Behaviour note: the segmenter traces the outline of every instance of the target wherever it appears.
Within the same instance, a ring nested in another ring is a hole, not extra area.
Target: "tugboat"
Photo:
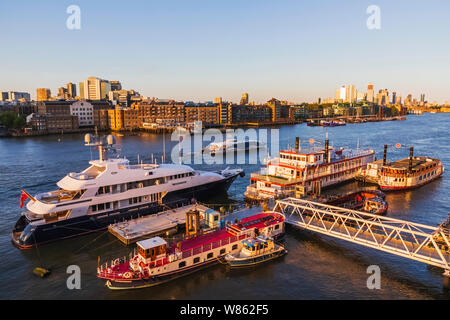
[[[379,215],[386,215],[388,208],[388,204],[385,200],[385,195],[383,192],[376,190],[367,190],[363,191],[352,192],[348,194],[342,195],[330,200],[325,201],[325,203],[336,206],[350,209],[369,213]]]
[[[246,267],[252,266],[269,261],[282,256],[287,253],[287,250],[281,245],[275,243],[273,239],[260,237],[246,239],[242,241],[243,246],[241,250],[235,253],[230,253],[224,257],[225,262],[229,264],[231,268]]]
[[[195,170],[186,165],[146,163],[131,164],[126,158],[108,158],[108,151],[114,152],[115,137],[110,135],[104,140],[89,134],[85,135],[85,145],[99,150],[99,159],[90,161],[90,167],[79,173],[70,173],[57,183],[58,189],[53,191],[40,193],[34,196],[23,190],[20,198],[21,208],[29,198],[26,208],[15,225],[11,235],[13,243],[21,249],[29,248],[40,244],[103,230],[113,223],[159,212],[171,206],[185,204],[192,199],[201,199],[218,192],[226,192],[234,180],[239,176],[245,176],[242,169],[227,169],[216,172]]]
[[[261,236],[277,238],[284,234],[284,223],[285,219],[282,214],[274,212],[264,212],[241,220],[235,224],[227,224],[225,228],[199,235],[199,218],[194,211],[191,216],[187,218],[186,240],[177,243],[170,246],[164,239],[157,237],[137,242],[137,250],[129,260],[125,258],[113,261],[97,268],[97,277],[106,280],[106,286],[110,289],[135,289],[155,286],[183,276],[220,262],[227,254],[239,252],[243,245],[242,241],[246,239]]]

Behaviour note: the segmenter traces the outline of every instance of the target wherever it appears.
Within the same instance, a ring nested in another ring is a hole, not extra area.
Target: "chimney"
[[[328,158],[329,160],[329,143],[328,136],[325,141],[325,163],[328,163],[329,162]]]
[[[412,145],[410,149],[409,165],[409,170],[410,174],[412,172],[413,162],[413,157],[414,149]]]

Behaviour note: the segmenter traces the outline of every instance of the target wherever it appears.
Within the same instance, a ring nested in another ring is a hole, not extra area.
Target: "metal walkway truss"
[[[449,230],[443,225],[434,227],[392,218],[352,210],[296,198],[287,198],[276,202],[274,210],[285,215],[287,223],[298,227],[372,248],[435,266],[444,269],[445,276],[450,276],[450,242]]]

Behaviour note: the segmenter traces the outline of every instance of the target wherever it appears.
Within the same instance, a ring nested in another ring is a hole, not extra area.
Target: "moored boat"
[[[33,196],[23,190],[20,200],[21,208],[25,204],[27,210],[22,213],[12,230],[11,237],[13,244],[22,249],[30,248],[37,245],[103,230],[113,223],[159,212],[165,209],[186,203],[194,198],[200,200],[218,192],[226,192],[234,180],[239,176],[244,176],[243,169],[227,169],[219,171],[207,171],[195,170],[189,166],[180,164],[137,163],[132,165],[128,159],[119,157],[108,157],[108,151],[114,152],[115,139],[111,134],[104,140],[89,134],[85,135],[85,145],[99,150],[99,159],[89,161],[90,166],[81,172],[71,172],[57,183],[58,189],[48,192],[43,192]]]
[[[275,243],[273,239],[260,237],[246,239],[242,241],[243,246],[240,251],[226,255],[224,259],[226,263],[230,265],[231,268],[246,267],[252,266],[272,260],[282,256],[288,252],[282,245]]]
[[[369,148],[364,150],[355,150],[344,148],[336,148],[329,146],[329,141],[327,136],[324,148],[320,146],[306,149],[302,149],[300,145],[300,139],[296,137],[296,144],[295,148],[281,151],[279,157],[268,160],[265,168],[260,171],[251,174],[251,183],[244,194],[247,201],[264,201],[275,198],[281,198],[307,194],[309,192],[314,191],[319,193],[322,188],[330,187],[337,184],[353,179],[358,173],[361,168],[366,168],[367,164],[375,161],[375,151]]]
[[[331,120],[333,121],[322,121],[321,124],[323,127],[331,127],[342,126],[346,126],[346,122],[344,121],[335,121]]]
[[[255,140],[244,140],[240,141],[235,138],[231,139],[228,139],[222,142],[213,142],[209,144],[209,145],[202,149],[202,153],[210,153],[211,155],[224,153],[228,152],[243,151],[248,151],[261,149],[266,147],[266,143]]]
[[[362,190],[354,192],[339,196],[324,202],[327,204],[359,211],[380,215],[386,215],[388,208],[388,204],[385,199],[385,195],[383,192],[376,190]]]
[[[97,277],[106,280],[106,286],[111,289],[136,289],[154,286],[192,273],[217,263],[227,254],[240,251],[243,245],[242,240],[258,236],[278,238],[284,234],[284,215],[274,212],[265,212],[243,219],[234,224],[227,224],[225,228],[198,235],[195,222],[193,233],[189,233],[190,237],[183,241],[169,245],[164,239],[157,237],[137,242],[137,252],[132,255],[131,259],[117,259],[109,264],[99,266],[97,270]],[[187,235],[190,229],[188,226]]]
[[[391,191],[406,190],[420,187],[441,177],[445,170],[442,162],[438,159],[425,156],[415,157],[413,147],[410,148],[410,157],[396,161],[390,162],[386,160],[386,152],[387,146],[385,146],[385,151],[383,160],[378,160],[369,165],[366,169],[362,169],[358,176],[358,179],[378,184],[381,190],[386,191]]]

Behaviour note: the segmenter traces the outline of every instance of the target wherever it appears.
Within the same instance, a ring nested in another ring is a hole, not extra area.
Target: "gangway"
[[[406,221],[389,217],[376,215],[297,198],[287,198],[276,202],[273,210],[285,215],[287,223],[297,227],[316,232],[393,254],[421,262],[444,269],[447,285],[450,274],[450,239],[448,226],[450,222],[450,218],[437,227]]]

